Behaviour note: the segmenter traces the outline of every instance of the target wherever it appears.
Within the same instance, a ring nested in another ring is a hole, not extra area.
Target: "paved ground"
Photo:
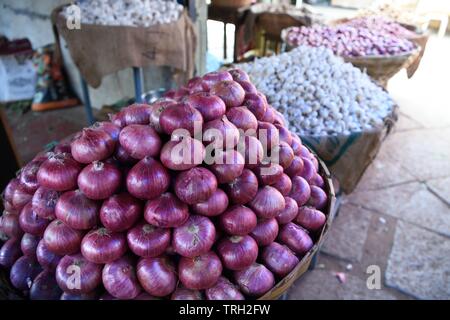
[[[317,267],[298,280],[288,293],[289,299],[450,299],[450,93],[449,78],[450,62],[448,58],[450,51],[450,38],[440,39],[433,37],[430,42],[419,70],[412,79],[407,80],[405,73],[398,74],[389,84],[389,90],[400,106],[400,118],[393,133],[386,140],[373,164],[367,170],[355,192],[346,198],[320,256]],[[381,278],[381,290],[367,288],[368,277],[367,268],[372,265],[379,266]]]

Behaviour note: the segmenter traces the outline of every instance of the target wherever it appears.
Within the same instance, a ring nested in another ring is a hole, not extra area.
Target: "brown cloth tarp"
[[[176,79],[181,84],[193,76],[195,67],[195,53],[197,37],[192,21],[184,10],[178,21],[168,24],[162,24],[149,27],[114,26],[81,24],[81,29],[67,29],[66,20],[60,13],[63,5],[53,10],[51,17],[57,39],[59,34],[65,39],[72,58],[86,82],[94,88],[99,87],[103,77],[129,67],[164,66],[173,67],[184,74]]]

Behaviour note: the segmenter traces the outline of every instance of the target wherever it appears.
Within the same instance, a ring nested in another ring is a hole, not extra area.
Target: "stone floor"
[[[394,131],[385,141],[376,159],[364,175],[355,192],[345,198],[339,214],[323,247],[315,269],[307,273],[295,283],[288,293],[289,299],[450,299],[450,83],[449,79],[450,63],[450,38],[432,37],[420,67],[411,80],[402,72],[390,81],[388,89],[400,106],[400,116]],[[377,274],[367,272],[370,265],[380,269],[381,283],[380,289],[368,289],[369,276]]]

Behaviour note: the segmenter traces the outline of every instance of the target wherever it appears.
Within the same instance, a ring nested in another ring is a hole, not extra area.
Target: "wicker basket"
[[[297,18],[285,13],[278,13],[264,12],[259,15],[257,22],[258,27],[262,29],[270,37],[281,41],[282,39],[281,35],[283,30],[287,28],[297,26],[297,27],[304,26],[311,26],[311,18],[306,16]]]
[[[250,6],[252,2],[252,0],[212,0],[211,4],[215,6],[221,7],[238,8],[243,7]]]

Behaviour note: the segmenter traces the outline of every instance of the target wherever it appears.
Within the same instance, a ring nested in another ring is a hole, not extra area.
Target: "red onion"
[[[233,81],[224,81],[217,83],[211,87],[210,93],[219,97],[224,101],[227,108],[237,107],[241,105],[244,101],[245,93],[244,89],[240,85],[240,84],[232,80]]]
[[[44,233],[43,239],[46,247],[52,252],[59,255],[63,255],[75,253],[79,250],[83,234],[81,231],[73,229],[66,225],[60,220],[53,220],[47,227]]]
[[[285,142],[281,141],[280,144],[272,149],[272,153],[274,152],[278,152],[278,154],[279,164],[285,169],[289,168],[289,167],[294,159],[294,153],[291,147]]]
[[[171,193],[167,192],[155,199],[148,201],[145,207],[144,212],[144,217],[147,222],[152,225],[164,228],[177,227],[182,225],[189,218],[188,206]]]
[[[296,176],[300,174],[302,172],[304,165],[304,160],[300,157],[298,156],[294,156],[293,160],[290,165],[289,167],[285,168],[284,173],[286,173],[291,179]]]
[[[234,80],[239,83],[244,90],[244,91],[246,94],[249,93],[256,94],[257,92],[257,90],[255,86],[249,81],[238,81]]]
[[[171,298],[171,300],[203,300],[203,297],[200,291],[196,290],[193,290],[181,287],[179,287],[172,293]]]
[[[279,131],[279,137],[280,141],[284,142],[290,146],[292,142],[292,137],[290,131],[285,127],[279,124],[275,124],[275,126]]]
[[[31,287],[30,292],[30,300],[57,300],[61,297],[62,292],[57,283],[55,277],[54,273],[47,270],[44,270],[35,278]]]
[[[314,185],[318,187],[323,189],[325,186],[324,180],[323,179],[321,175],[317,173],[314,177],[311,182],[311,185]]]
[[[62,221],[70,227],[79,230],[85,230],[90,229],[96,226],[98,220],[97,218],[100,206],[101,205],[97,202],[88,198],[79,190],[64,192],[60,197],[55,208],[55,214],[58,219]]]
[[[314,166],[314,169],[316,173],[319,171],[319,163],[317,158],[311,153],[311,155],[310,159],[312,162]],[[312,181],[314,179],[313,177]]]
[[[31,201],[22,209],[19,218],[19,224],[21,228],[24,232],[39,236],[43,234],[46,228],[50,221],[42,218],[37,215],[32,209]]]
[[[135,197],[141,199],[152,199],[157,197],[163,193],[168,189],[170,182],[170,177],[167,169],[162,166],[160,162],[150,157],[146,157],[133,166],[129,172],[126,181],[128,192]]]
[[[272,124],[267,122],[263,122],[259,121],[258,124],[258,138],[259,140],[262,144],[265,150],[271,150],[273,146],[278,146],[280,142],[278,129]]]
[[[98,292],[94,291],[93,292],[76,294],[64,292],[63,293],[60,298],[60,300],[98,300],[98,296],[99,296]]]
[[[290,222],[282,227],[280,231],[279,238],[281,242],[285,244],[293,251],[298,254],[303,255],[307,253],[313,246],[313,242],[308,233],[302,228],[294,223]]]
[[[298,207],[297,202],[293,199],[289,197],[285,196],[285,207],[279,214],[276,218],[277,222],[281,225],[290,222],[297,216],[298,212]]]
[[[204,121],[209,121],[220,118],[224,115],[226,111],[226,107],[224,102],[217,96],[213,95],[208,92],[198,92],[198,93],[188,96],[185,101],[187,103],[198,110],[202,115]]]
[[[192,205],[192,210],[196,213],[205,216],[217,216],[224,212],[227,208],[229,203],[228,198],[225,192],[218,188],[213,194],[213,195],[204,202],[199,203]]]
[[[18,239],[14,238],[12,238],[8,240],[1,246],[0,253],[0,266],[4,267],[5,268],[11,268],[14,263],[20,258],[22,254],[21,249],[21,243]]]
[[[208,167],[215,175],[219,184],[229,183],[241,175],[244,168],[245,162],[243,156],[238,152],[232,149],[223,151],[221,150],[217,150],[214,158],[215,160],[213,164]]]
[[[177,277],[174,265],[167,256],[161,256],[156,258],[144,258],[140,259],[137,268],[137,276],[141,285],[148,294],[158,297],[167,296],[175,290],[177,283]]]
[[[226,116],[230,122],[234,124],[237,128],[242,130],[245,132],[248,130],[257,130],[258,126],[258,122],[256,118],[252,112],[248,108],[244,107],[236,107],[228,110]]]
[[[160,116],[163,111],[167,108],[171,106],[176,105],[177,102],[174,100],[166,98],[161,98],[152,105],[153,107],[152,111],[150,115],[150,124],[157,132],[162,133],[163,131],[160,125]]]
[[[294,199],[297,203],[299,207],[304,206],[302,205],[306,204],[310,197],[311,191],[311,189],[308,183],[304,178],[297,176],[291,179],[292,183],[292,187],[290,195],[290,197]]]
[[[174,189],[176,194],[180,200],[190,205],[206,201],[216,191],[218,182],[216,178],[212,172],[204,168],[200,167],[196,167],[191,169],[187,171],[182,172],[176,177]]]
[[[293,151],[296,156],[301,156],[302,152],[301,153],[302,149],[303,148],[307,150],[302,144],[300,139],[296,137],[293,136],[291,143],[291,147]]]
[[[94,200],[100,200],[105,199],[111,196],[119,189],[121,182],[121,171],[114,165],[98,161],[96,161],[85,167],[80,173],[78,177],[78,186],[85,196]]]
[[[274,112],[274,119],[273,123],[276,124],[283,126],[286,126],[286,121],[283,115],[283,114],[276,110]],[[292,133],[291,134],[292,136]]]
[[[57,191],[64,191],[76,188],[77,184],[77,177],[81,169],[80,165],[68,154],[52,154],[41,166],[38,172],[37,178],[40,186]]]
[[[189,94],[193,94],[198,93],[204,91],[203,86],[203,79],[200,77],[193,77],[186,83],[185,88],[188,90]]]
[[[33,196],[32,201],[32,209],[38,216],[42,218],[51,220],[55,218],[55,207],[60,195],[59,192],[49,189],[43,187],[39,187]]]
[[[41,165],[44,161],[32,161],[22,168],[20,174],[19,179],[22,186],[25,192],[32,194],[38,189],[39,185],[39,184],[37,180],[37,173]]]
[[[226,116],[221,117],[223,118],[213,120],[206,123],[203,128],[203,141],[205,145],[213,144],[214,148],[221,149],[221,148],[228,149],[233,149],[238,143],[240,134],[238,128],[232,123],[228,120]]]
[[[287,247],[280,244],[276,242],[273,242],[263,249],[262,255],[262,259],[264,263],[268,268],[271,271],[276,275],[281,278],[285,277],[288,274],[296,267],[299,262],[299,260],[291,250]]]
[[[79,253],[77,254],[64,256],[60,261],[56,269],[56,280],[60,288],[65,292],[76,294],[85,293],[89,293],[95,290],[100,284],[102,280],[102,266],[88,261]]]
[[[46,245],[44,240],[42,239],[41,239],[38,244],[38,245],[36,249],[36,254],[37,260],[43,269],[54,271],[62,257],[62,256],[56,254],[50,251]]]
[[[267,102],[265,98],[262,94],[258,93],[246,93],[245,96],[244,102],[242,104],[248,108],[255,116],[258,120],[262,120],[264,116],[267,108],[268,107]]]
[[[104,267],[102,273],[102,281],[105,288],[111,295],[119,299],[135,299],[141,291],[141,287],[138,281],[134,264],[131,258],[126,256],[112,262],[107,263]]]
[[[279,191],[283,196],[285,196],[289,195],[292,187],[292,183],[290,177],[283,173],[279,179],[278,181],[271,185],[273,187]]]
[[[253,172],[248,169],[243,169],[242,174],[233,181],[225,186],[226,191],[232,203],[237,204],[245,204],[252,200],[258,191],[258,182],[257,178]]]
[[[243,144],[241,141],[238,146],[238,151],[244,156],[245,160],[245,167],[251,169],[257,167],[261,162],[264,156],[264,151],[263,146],[257,138],[253,136],[245,136],[243,139]]]
[[[71,147],[71,154],[75,160],[81,163],[87,164],[96,161],[102,160],[107,158],[114,152],[115,146],[115,142],[109,134],[104,131],[100,130],[85,128],[82,133],[80,137],[72,142]]]
[[[271,106],[267,106],[266,110],[263,117],[262,116],[261,121],[269,123],[273,123],[275,119],[275,115],[274,110]]]
[[[40,237],[38,236],[27,233],[25,233],[22,238],[20,243],[20,247],[23,254],[23,255],[28,256],[35,257],[36,255],[36,251],[38,244],[40,240]]]
[[[234,81],[250,81],[250,79],[247,73],[244,71],[240,69],[231,69],[227,71],[231,74],[231,75]]]
[[[247,268],[255,262],[257,258],[258,254],[258,246],[256,242],[252,237],[247,235],[243,236],[235,236],[224,238],[219,242],[217,246],[217,250],[219,257],[220,257],[224,267],[231,270],[241,270]]]
[[[193,258],[181,257],[178,266],[178,272],[181,283],[186,287],[190,289],[203,290],[212,287],[218,280],[222,272],[222,265],[220,260],[214,252],[211,251]]]
[[[299,156],[305,159],[310,159],[311,155],[308,149],[308,148],[303,145],[300,146],[299,154],[300,152]]]
[[[316,172],[313,162],[311,160],[303,158],[303,166],[302,170],[300,174],[305,180],[309,182],[312,181],[315,176]]]
[[[121,111],[113,116],[111,120],[112,123],[121,128],[122,128],[128,125],[135,124],[149,124],[150,113],[151,113],[153,109],[152,106],[145,104],[133,104],[121,110]]]
[[[20,238],[24,233],[20,226],[19,221],[19,215],[18,215],[5,211],[1,217],[1,222],[0,224],[2,232],[8,236],[10,238]]]
[[[259,246],[265,246],[273,242],[276,238],[278,234],[279,228],[278,224],[275,218],[270,218],[272,219],[267,219],[259,220],[257,225],[250,234]]]
[[[194,257],[205,253],[209,251],[214,243],[216,234],[214,225],[209,218],[202,216],[191,215],[187,221],[181,226],[174,229],[172,244],[176,252],[182,256],[187,257]]]
[[[129,194],[127,193],[122,193],[112,196],[104,201],[100,210],[100,219],[103,225],[109,230],[115,232],[119,232],[128,230],[131,227],[137,222],[142,213],[142,206],[140,202]]]
[[[327,203],[327,196],[325,192],[319,187],[312,185],[311,187],[310,185],[311,193],[310,197],[307,204],[319,210],[323,210],[326,207]]]
[[[161,148],[162,143],[160,138],[158,134],[152,127],[148,125],[143,125],[135,124],[127,126],[121,130],[119,138],[120,144],[130,156],[136,159],[142,159],[148,156],[154,157],[158,155]]]
[[[54,153],[71,153],[71,141],[67,141],[65,142],[61,142],[57,145],[56,145],[52,151]],[[44,158],[46,159],[42,158],[44,161],[48,159],[48,155]]]
[[[270,163],[266,164],[262,164],[255,168],[254,171],[261,185],[271,185],[275,183],[280,180],[283,174],[283,169],[279,164],[273,163]]]
[[[317,231],[325,224],[326,218],[325,214],[320,211],[310,207],[303,206],[298,209],[298,214],[295,219],[295,222],[299,225],[312,232]]]
[[[27,192],[24,187],[20,182],[20,181],[17,177],[9,182],[4,191],[3,197],[5,202],[9,202],[14,210],[20,211],[32,198],[33,194]]]
[[[24,291],[30,289],[33,281],[36,277],[42,270],[42,269],[34,257],[23,256],[17,259],[11,268],[10,275],[10,279],[11,283],[16,289]]]
[[[138,160],[132,157],[131,156],[120,144],[117,144],[116,151],[115,149],[114,157],[122,164],[135,164]]]
[[[244,206],[240,205],[236,205],[231,207],[226,211],[219,217],[220,221],[220,225],[222,229],[226,232],[231,235],[245,235],[251,232],[255,228],[257,223],[257,219],[255,213],[250,209]]]
[[[127,249],[126,238],[125,234],[121,233],[114,233],[104,228],[100,228],[92,231],[85,235],[81,243],[81,253],[88,261],[99,264],[109,263],[122,257],[125,253]]]
[[[196,128],[201,128],[203,124],[203,118],[200,112],[196,109],[190,105],[186,103],[178,103],[163,110],[160,116],[160,123],[161,127],[165,133],[171,135],[174,131],[183,129],[188,131],[191,136],[194,137]]]
[[[273,274],[264,266],[255,262],[254,264],[249,267],[248,268],[234,273],[234,277],[242,292],[247,295],[255,297],[261,296],[271,289],[274,286],[275,282]]]
[[[114,141],[118,141],[120,132],[120,127],[116,125],[111,122],[107,121],[102,121],[104,122],[97,122],[91,127],[94,129],[100,130],[104,131],[109,134]]]
[[[171,238],[171,230],[166,228],[166,229],[156,227],[147,223],[144,221],[139,223],[127,232],[127,239],[128,245],[131,251],[135,254],[141,257],[155,257],[160,255],[164,253],[167,248],[170,244]]]
[[[205,91],[209,91],[212,87],[214,85],[222,81],[232,81],[233,79],[232,75],[229,72],[225,71],[214,71],[216,72],[211,72],[206,74],[202,77],[203,83],[203,87]]]
[[[270,186],[265,186],[262,188],[260,188],[254,199],[250,202],[250,206],[254,211],[259,218],[272,218],[277,216],[285,207],[285,203],[283,195],[276,189]]]
[[[233,284],[227,279],[225,277],[221,276],[214,286],[210,288],[206,289],[205,293],[207,300],[244,300],[244,297],[237,287]]]
[[[163,165],[167,168],[173,170],[187,170],[192,168],[202,163],[205,157],[205,148],[201,142],[188,136],[180,137],[180,140],[172,140],[167,142],[163,147],[161,151],[160,158]]]

